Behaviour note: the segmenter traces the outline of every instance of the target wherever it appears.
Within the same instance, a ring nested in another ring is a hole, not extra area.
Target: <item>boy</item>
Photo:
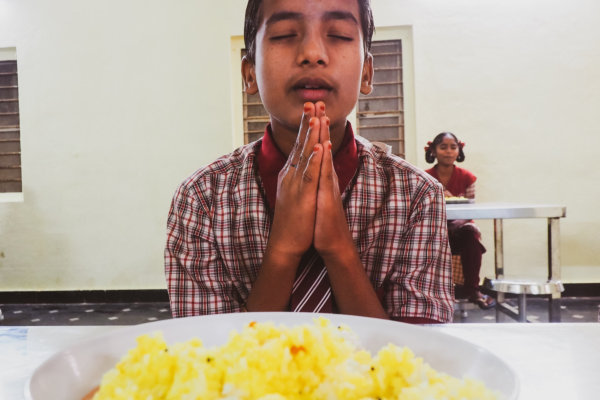
[[[452,320],[453,304],[450,262],[442,188],[431,177],[403,161],[376,148],[367,141],[354,136],[347,117],[356,104],[359,92],[367,94],[372,90],[373,62],[369,51],[373,28],[369,0],[248,0],[244,34],[248,53],[241,63],[245,90],[252,95],[258,92],[271,119],[262,140],[246,145],[196,172],[178,188],[169,213],[165,268],[174,317],[240,311],[297,311],[338,312],[420,323],[445,322]]]

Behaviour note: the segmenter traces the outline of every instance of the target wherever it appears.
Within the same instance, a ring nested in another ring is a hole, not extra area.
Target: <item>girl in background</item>
[[[465,297],[483,309],[489,309],[495,307],[496,303],[494,299],[480,292],[479,284],[482,255],[486,250],[481,241],[481,233],[472,220],[448,220],[448,227],[449,239],[452,255],[460,255],[464,278],[464,286],[457,289],[457,297]],[[443,186],[446,197],[464,197],[475,200],[475,186],[476,176],[467,170],[456,166],[454,162],[462,162],[465,158],[463,150],[464,145],[452,132],[441,132],[425,147],[427,163],[437,162],[434,166],[426,171],[440,182]]]

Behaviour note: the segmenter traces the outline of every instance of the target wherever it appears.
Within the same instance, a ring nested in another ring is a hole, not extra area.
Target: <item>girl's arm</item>
[[[466,193],[465,197],[466,197],[470,199],[475,199],[475,182],[474,182],[466,188]]]

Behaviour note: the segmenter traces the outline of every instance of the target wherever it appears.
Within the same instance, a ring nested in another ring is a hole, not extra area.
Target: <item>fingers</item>
[[[325,116],[325,105],[323,101],[319,101],[315,104],[308,102],[304,104],[304,110],[297,139],[285,167],[286,172],[290,168],[296,169],[295,173],[304,174],[308,172],[308,178],[314,173],[311,171],[306,171],[315,167],[309,161],[313,153],[317,143],[323,144],[330,140],[329,127],[329,118]]]
[[[321,125],[320,119],[316,117],[312,117],[309,122],[309,126],[303,146],[297,159],[297,167],[299,171],[304,171],[307,167],[312,153],[313,153],[315,144],[319,143],[319,140]]]
[[[321,104],[317,103],[316,107],[317,109],[317,115],[320,119],[319,142],[322,145],[323,153],[320,174],[320,178],[319,189],[331,194],[337,192],[337,176],[334,169],[332,150],[332,144],[330,134],[330,120],[325,114],[325,106],[321,101]]]
[[[324,154],[322,144],[317,143],[313,146],[313,150],[308,160],[307,166],[304,170],[303,175],[303,184],[310,186],[314,186],[315,191],[318,186],[320,180],[322,159]]]
[[[330,254],[338,254],[339,246],[341,242],[352,243],[352,238],[349,232],[344,211],[338,183],[337,175],[334,170],[331,141],[328,141],[321,145],[323,150],[317,197],[317,206],[313,244],[319,253],[323,256]]]
[[[332,146],[331,141],[324,142],[326,143],[320,146],[323,148],[323,153],[320,173],[320,177],[319,190],[323,190],[327,192],[334,191],[334,183],[336,183],[336,176],[334,171],[332,151],[331,152]]]
[[[325,146],[327,142],[331,143],[330,140],[330,121],[328,117],[324,116],[323,115],[320,119],[320,120],[319,143],[323,144]]]
[[[288,158],[285,168],[286,169],[290,167],[297,168],[301,160],[302,153],[308,132],[310,128],[310,121],[315,115],[315,104],[308,102],[304,104],[303,113],[299,131],[296,141],[292,150]]]
[[[315,104],[315,116],[319,118],[320,118],[325,115],[325,103],[322,101],[317,101]]]
[[[315,116],[320,119],[321,127],[319,134],[319,143],[324,145],[330,139],[329,128],[329,119],[325,113],[325,103],[319,100],[315,105]]]
[[[317,183],[325,180],[329,181],[328,187],[330,187],[335,180],[335,173],[334,171],[329,128],[330,122],[329,118],[325,114],[325,106],[324,102],[320,101],[314,105],[315,112],[315,116],[309,120],[309,128],[301,155],[298,159],[298,171],[303,173],[303,179],[305,183],[316,181]]]

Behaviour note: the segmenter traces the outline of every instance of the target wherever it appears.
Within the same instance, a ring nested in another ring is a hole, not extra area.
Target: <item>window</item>
[[[404,119],[402,59],[402,44],[400,40],[386,40],[382,41],[373,41],[371,51],[374,61],[374,69],[373,92],[368,95],[359,95],[357,118],[358,122],[357,133],[373,142],[382,142],[390,146],[393,154],[405,158],[404,133]]]
[[[244,127],[244,143],[248,143],[260,139],[264,134],[265,126],[269,121],[269,117],[261,101],[259,94],[251,95],[244,93],[243,97]]]
[[[264,107],[258,93],[254,95],[249,95],[244,91],[242,92],[243,106],[244,136],[244,143],[246,144],[259,139],[263,136],[265,127],[269,120],[269,116]],[[241,57],[243,57],[246,53],[245,49],[241,49]]]
[[[22,192],[20,140],[19,105],[18,98],[18,83],[17,64],[16,60],[5,60],[0,62],[0,193],[15,192]]]

